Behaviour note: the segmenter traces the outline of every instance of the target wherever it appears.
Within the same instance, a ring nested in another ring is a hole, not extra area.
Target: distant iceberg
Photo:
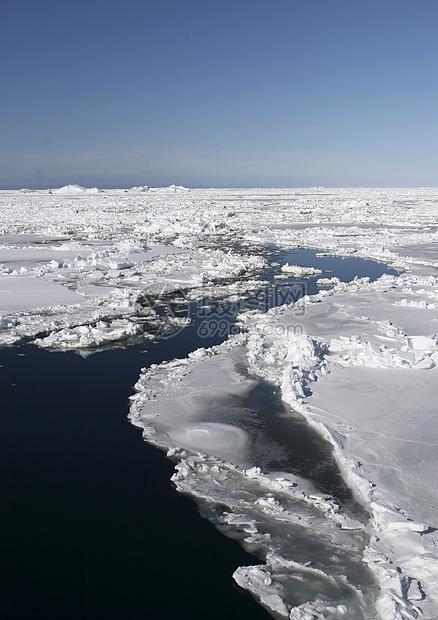
[[[103,190],[96,187],[90,188],[86,188],[76,184],[69,184],[60,188],[52,189],[51,192],[53,194],[82,194],[86,193],[89,194],[93,194],[102,193]]]
[[[183,192],[187,192],[191,190],[183,186],[180,186],[173,184],[172,185],[163,187],[151,187],[147,185],[141,186],[136,186],[132,187],[127,191],[132,192],[160,192],[158,193],[165,192],[176,193]]]
[[[136,186],[132,187],[127,191],[134,192],[146,192],[150,189],[148,185],[143,185],[145,186]]]
[[[190,189],[183,186],[180,186],[174,184],[165,187],[149,188],[153,191],[158,192],[171,192],[175,193],[182,192],[186,192],[190,191]]]

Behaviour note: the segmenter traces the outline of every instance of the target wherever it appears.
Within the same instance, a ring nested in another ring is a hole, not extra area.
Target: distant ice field
[[[165,341],[171,349],[172,337],[186,329],[197,334],[190,355],[141,369],[132,399],[130,420],[142,429],[146,441],[165,450],[176,466],[173,481],[179,490],[195,498],[203,515],[261,559],[259,566],[239,567],[233,577],[276,618],[380,618],[384,620],[438,617],[437,490],[438,448],[438,189],[265,189],[193,190],[179,187],[97,191],[70,185],[55,191],[0,192],[0,343],[5,347],[27,342],[47,349],[74,350],[85,356],[106,347]],[[303,448],[312,432],[320,441]]]

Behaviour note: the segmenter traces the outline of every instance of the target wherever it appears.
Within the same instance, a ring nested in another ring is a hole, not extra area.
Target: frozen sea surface
[[[84,356],[108,346],[125,346],[137,339],[147,347],[178,334],[213,337],[192,353],[174,350],[174,361],[147,365],[138,380],[130,415],[148,442],[166,449],[175,466],[174,483],[181,492],[195,497],[205,515],[260,558],[259,567],[241,567],[234,572],[236,582],[255,596],[276,618],[437,618],[438,562],[436,547],[436,419],[436,386],[438,315],[437,191],[433,189],[190,190],[176,187],[153,190],[146,187],[101,192],[75,188],[58,192],[1,192],[0,338],[3,345],[32,342],[43,348],[77,350]],[[293,468],[289,409],[332,446],[317,468]],[[357,259],[378,260],[385,274],[358,271],[375,267]],[[184,309],[188,302],[204,311],[204,323]],[[288,422],[266,412],[276,410],[281,398]],[[327,267],[330,261],[340,261],[342,273]],[[236,314],[238,329],[231,328]]]

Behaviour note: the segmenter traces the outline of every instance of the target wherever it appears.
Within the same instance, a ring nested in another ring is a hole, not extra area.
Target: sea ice
[[[81,296],[58,283],[44,280],[36,277],[10,277],[8,278],[0,278],[0,315],[12,314],[24,310],[34,310],[62,304],[68,304],[72,305],[81,304],[84,300]]]
[[[438,617],[437,480],[438,264],[437,189],[308,189],[196,190],[179,187],[103,190],[67,186],[53,191],[0,191],[0,344],[13,344],[27,337],[40,346],[88,348],[138,335],[143,325],[163,320],[155,302],[169,292],[208,307],[208,299],[239,300],[259,290],[272,253],[299,248],[316,248],[323,254],[379,260],[398,270],[400,275],[385,275],[375,282],[365,278],[344,282],[334,276],[288,265],[275,271],[280,286],[294,278],[322,276],[317,282],[320,292],[266,312],[242,304],[239,322],[243,332],[216,348],[195,350],[188,358],[144,370],[132,401],[131,420],[143,429],[145,439],[166,450],[175,463],[174,483],[180,491],[195,496],[204,515],[260,557],[261,566],[237,568],[234,579],[260,600],[276,618],[380,618],[386,620],[420,617],[431,620]],[[288,471],[270,471],[269,463],[285,461],[284,449],[255,411],[243,406],[246,396],[262,379],[276,388],[285,402],[331,443],[339,468],[370,516],[355,514],[303,478]],[[170,318],[182,328],[190,319],[178,315]]]

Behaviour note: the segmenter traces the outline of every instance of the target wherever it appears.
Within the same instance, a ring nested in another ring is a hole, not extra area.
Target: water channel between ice
[[[274,552],[280,557],[291,558],[303,568],[286,569],[286,575],[267,573],[267,579],[275,581],[275,589],[289,609],[321,596],[352,618],[370,618],[376,591],[375,583],[362,562],[362,551],[368,539],[363,531],[339,535],[339,529],[299,499],[286,498],[282,493],[272,494],[264,486],[230,471],[222,477],[203,473],[210,468],[208,464],[194,462],[195,476],[177,474],[174,478],[179,490],[195,497],[203,515],[218,526],[225,534],[240,540],[245,547],[264,561]],[[281,400],[274,386],[249,376],[253,386],[244,396],[236,397],[231,386],[229,396],[200,388],[204,381],[202,371],[193,382],[179,389],[158,397],[158,404],[145,407],[145,418],[151,418],[155,436],[146,431],[147,441],[166,449],[176,445],[195,454],[198,449],[210,457],[228,458],[219,444],[226,441],[248,444],[232,463],[240,467],[256,467],[267,473],[288,472],[310,481],[313,492],[332,497],[346,515],[366,524],[367,514],[343,479],[328,443],[305,422],[302,417],[289,409]],[[263,275],[268,277],[268,284],[233,303],[226,299],[203,300],[202,304],[190,308],[193,349],[212,346],[211,338],[236,332],[234,324],[236,314],[243,309],[266,309],[296,300],[302,295],[318,293],[318,279],[336,277],[346,282],[358,277],[369,277],[372,281],[385,273],[397,273],[381,264],[356,258],[325,257],[312,250],[284,251]],[[263,601],[263,587],[253,586],[254,576],[243,572],[235,577],[269,608],[274,617],[284,617],[285,608],[266,603],[270,593]],[[322,272],[300,280],[289,269],[280,271],[280,266],[287,264],[316,268]],[[279,503],[286,512],[281,516],[264,518],[263,510],[253,510],[253,506],[264,505],[265,501]],[[226,489],[222,495],[214,490],[217,483]],[[169,380],[164,369],[164,381],[174,381],[171,370]],[[299,523],[292,523],[286,514],[294,515]],[[257,533],[247,536],[256,523]],[[173,413],[188,408],[190,414]],[[345,582],[347,574],[350,582],[348,587]],[[175,456],[177,468],[180,456]]]
[[[145,460],[133,446],[135,430],[116,421],[141,367],[176,358],[184,358],[195,349],[221,343],[227,336],[228,330],[201,331],[206,318],[199,304],[190,304],[191,324],[169,338],[110,350],[83,359],[70,353],[54,354],[28,347],[1,352],[2,366],[12,368],[6,392],[6,429],[11,429],[11,444],[21,446],[22,458],[12,449],[5,451],[11,477],[7,482],[10,504],[9,525],[13,541],[9,548],[13,569],[9,619],[19,619],[37,608],[45,611],[30,614],[35,618],[71,617],[78,618],[98,617],[103,612],[107,618],[141,618],[143,605],[146,617],[161,618],[167,604],[171,614],[192,618],[222,618],[230,605],[239,619],[268,617],[250,598],[238,596],[228,581],[216,602],[208,586],[228,579],[210,567],[207,558],[200,559],[199,545],[214,548],[216,534],[200,525],[188,501],[166,490],[171,464],[146,445],[140,445]],[[261,447],[257,464],[268,470],[290,471],[311,481],[317,489],[336,498],[345,509],[359,519],[367,518],[342,479],[328,444],[297,415],[287,410],[272,386],[259,381],[245,398],[215,404],[232,423],[252,426]],[[331,553],[335,562],[347,564],[345,569],[355,573],[358,587],[372,588],[358,557],[330,546],[330,532],[317,539],[313,533],[289,524],[276,532],[265,531],[267,536],[289,537],[296,549],[296,560],[316,565],[323,554]],[[317,257],[315,250],[296,250],[282,253],[278,261],[323,269],[322,277],[338,276],[344,282],[364,275],[374,279],[390,271],[385,265],[355,258]],[[315,572],[308,583],[298,571],[288,595],[290,604],[299,604],[317,590],[332,596]],[[258,563],[230,540],[210,557],[220,573],[228,559],[234,566]],[[216,505],[200,501],[201,513],[231,537],[242,540],[242,535],[224,522]],[[136,543],[156,569],[155,578],[133,550]],[[305,281],[307,295],[317,292],[316,276]],[[223,315],[231,331],[238,307]],[[172,544],[182,555],[167,562],[165,556]],[[275,286],[286,288],[298,284],[294,278],[277,281]],[[87,555],[96,555],[83,576],[79,577],[81,563],[91,562]],[[127,527],[136,531],[136,542],[128,540]],[[111,481],[104,499],[100,487],[105,487],[107,475]],[[137,572],[147,575],[142,592]],[[110,578],[108,568],[123,557]],[[141,469],[153,469],[145,482]],[[266,286],[258,300],[266,304]],[[263,558],[259,547],[246,547]],[[183,549],[177,541],[189,534]],[[27,499],[15,491],[21,484]],[[105,592],[112,587],[109,602],[105,600]],[[155,475],[166,488],[156,486]],[[172,522],[168,513],[179,512]],[[22,597],[26,580],[28,594]],[[29,520],[29,510],[37,516]],[[279,271],[272,268],[270,278]],[[95,537],[103,539],[97,547]],[[96,580],[99,570],[103,577]]]

